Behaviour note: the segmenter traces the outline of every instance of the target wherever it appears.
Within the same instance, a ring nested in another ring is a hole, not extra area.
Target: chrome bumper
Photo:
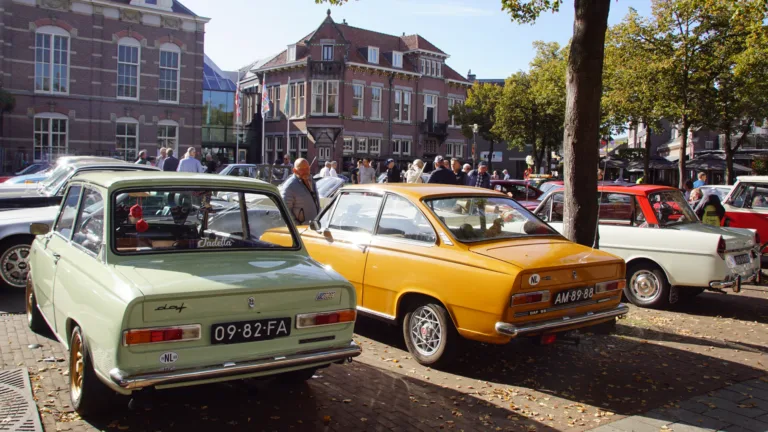
[[[622,303],[612,309],[598,312],[590,312],[586,314],[571,317],[569,316],[559,318],[554,320],[539,322],[517,326],[509,323],[497,322],[495,326],[497,333],[508,336],[515,337],[535,333],[551,331],[555,331],[561,328],[572,326],[572,325],[616,317],[626,314],[629,310],[628,306]]]
[[[322,351],[314,351],[279,357],[274,357],[240,363],[228,363],[207,367],[184,369],[159,373],[141,374],[132,376],[116,368],[110,371],[110,378],[117,386],[129,390],[136,390],[141,388],[174,384],[250,374],[321,363],[331,363],[355,357],[361,354],[361,348],[354,342],[350,342],[348,347]]]
[[[722,290],[727,289],[732,289],[736,293],[741,292],[741,283],[749,283],[753,282],[758,278],[758,274],[755,273],[747,278],[741,278],[738,274],[734,280],[718,281],[713,281],[708,284],[710,288]]]

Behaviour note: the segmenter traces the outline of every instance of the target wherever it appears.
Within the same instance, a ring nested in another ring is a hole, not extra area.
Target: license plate
[[[747,264],[751,261],[748,254],[742,254],[744,255],[739,255],[734,257],[734,260],[737,265],[742,265]]]
[[[275,318],[273,319],[268,319],[222,323],[212,325],[211,330],[211,344],[229,344],[250,342],[263,341],[289,336],[291,329],[291,318]]]
[[[588,300],[592,298],[594,294],[594,287],[583,287],[585,288],[580,288],[565,290],[557,293],[554,300],[554,305],[559,305],[583,301]]]

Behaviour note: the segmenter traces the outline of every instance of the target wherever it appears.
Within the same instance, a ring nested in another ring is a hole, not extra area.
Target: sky
[[[534,53],[531,43],[538,40],[559,42],[563,46],[572,37],[573,15],[573,0],[566,0],[558,13],[546,12],[534,25],[512,23],[507,13],[501,11],[501,0],[350,0],[343,6],[318,5],[312,0],[179,0],[198,15],[211,18],[206,27],[205,52],[222,70],[235,70],[256,60],[276,54],[285,49],[288,44],[295,43],[318,27],[330,7],[332,19],[340,23],[344,18],[349,25],[394,35],[418,33],[449,55],[448,65],[465,77],[470,68],[478,78],[505,78],[520,70],[527,70]],[[647,17],[650,13],[650,0],[612,0],[609,21],[610,25],[620,22],[631,7]]]

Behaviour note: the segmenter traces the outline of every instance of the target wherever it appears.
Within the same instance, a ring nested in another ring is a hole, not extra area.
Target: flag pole
[[[288,82],[286,90],[286,98],[285,107],[287,108],[285,113],[286,123],[286,133],[285,150],[284,154],[290,154],[289,150],[290,148],[290,122],[291,90],[291,79],[288,75]]]
[[[238,78],[236,86],[236,99],[235,104],[237,108],[236,119],[236,144],[235,163],[239,163],[239,149],[241,129],[241,114],[242,108],[240,105],[240,80],[241,82],[240,70],[238,70]]]
[[[261,143],[261,163],[266,164],[265,128],[266,128],[266,114],[265,107],[262,106],[261,115],[262,113],[262,120]],[[262,105],[264,102],[264,94],[267,90],[266,85],[266,74],[264,71],[261,84],[262,98]],[[268,111],[268,105],[267,108]]]

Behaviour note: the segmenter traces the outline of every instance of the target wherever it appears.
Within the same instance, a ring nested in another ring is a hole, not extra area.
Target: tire
[[[29,262],[29,255],[32,241],[35,237],[27,236],[18,236],[6,240],[0,243],[0,281],[3,285],[12,289],[24,289],[26,286],[26,282],[30,267]]]
[[[455,360],[460,341],[460,337],[446,309],[441,304],[426,302],[414,305],[405,315],[403,321],[403,334],[407,348],[416,361],[422,365],[439,367],[449,364]]]
[[[631,303],[639,307],[661,309],[670,306],[670,285],[664,273],[659,267],[654,264],[641,262],[630,266],[627,271],[627,283],[624,291],[625,295]]]
[[[25,296],[25,307],[28,326],[33,332],[40,333],[46,330],[47,325],[38,307],[31,277],[27,281]]]
[[[115,393],[99,380],[94,371],[90,353],[84,334],[78,325],[74,327],[70,339],[69,368],[69,377],[70,397],[72,406],[79,415],[84,416],[98,413],[107,407],[114,398]]]
[[[311,368],[309,369],[302,369],[288,372],[278,375],[277,379],[280,383],[288,385],[294,385],[301,384],[305,382],[310,380],[317,373],[317,368]]]

